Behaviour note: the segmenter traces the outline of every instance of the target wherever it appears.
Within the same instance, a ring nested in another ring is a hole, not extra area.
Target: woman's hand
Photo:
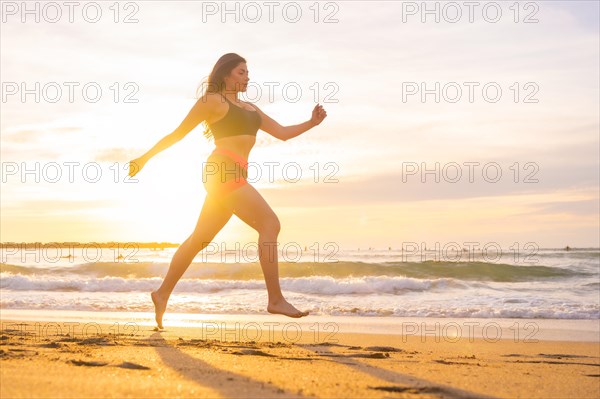
[[[317,104],[313,110],[312,112],[311,123],[315,126],[319,125],[325,118],[327,114],[323,107],[319,104]]]
[[[129,175],[130,177],[134,177],[144,166],[146,162],[145,158],[140,157],[130,161],[129,166]]]

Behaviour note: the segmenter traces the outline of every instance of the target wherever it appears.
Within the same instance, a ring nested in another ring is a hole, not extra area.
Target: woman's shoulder
[[[209,103],[213,104],[220,103],[225,103],[226,101],[225,97],[221,94],[217,92],[208,92],[202,97],[204,97],[206,102]]]
[[[210,114],[218,114],[222,112],[222,110],[226,108],[226,99],[219,93],[211,92],[207,92],[209,93],[205,93],[201,99],[205,104],[206,108],[208,109]]]

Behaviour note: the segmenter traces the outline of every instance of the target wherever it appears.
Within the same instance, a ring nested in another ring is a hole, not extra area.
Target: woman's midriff
[[[256,142],[256,136],[248,135],[242,135],[238,136],[225,137],[215,141],[216,148],[221,148],[232,151],[247,159],[251,150]]]

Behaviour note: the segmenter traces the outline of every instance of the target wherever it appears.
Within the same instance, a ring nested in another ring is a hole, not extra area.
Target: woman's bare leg
[[[286,301],[281,291],[279,282],[278,267],[277,239],[280,229],[280,223],[275,213],[256,189],[249,183],[231,193],[227,198],[228,208],[232,208],[233,213],[259,233],[258,243],[260,264],[263,271],[268,293],[268,301],[267,312],[275,313],[297,318],[308,315],[308,311],[302,312]]]
[[[230,219],[233,214],[231,208],[227,207],[218,199],[208,195],[205,200],[194,231],[177,250],[173,257],[168,271],[161,286],[155,291],[150,294],[155,307],[155,318],[159,328],[163,329],[162,320],[168,300],[176,284],[187,269],[196,255],[209,244],[216,235]]]

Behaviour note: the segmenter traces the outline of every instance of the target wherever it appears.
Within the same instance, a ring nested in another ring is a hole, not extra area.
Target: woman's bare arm
[[[320,124],[327,115],[326,112],[320,104],[317,104],[313,110],[311,119],[300,124],[289,126],[283,126],[268,116],[256,106],[252,104],[258,111],[262,119],[260,129],[273,136],[283,141],[288,140],[299,135]]]
[[[210,115],[214,99],[211,97],[203,97],[198,100],[178,127],[171,133],[164,137],[142,156],[130,162],[130,167],[129,176],[135,176],[152,157],[168,148],[182,139],[201,122],[205,120]]]

